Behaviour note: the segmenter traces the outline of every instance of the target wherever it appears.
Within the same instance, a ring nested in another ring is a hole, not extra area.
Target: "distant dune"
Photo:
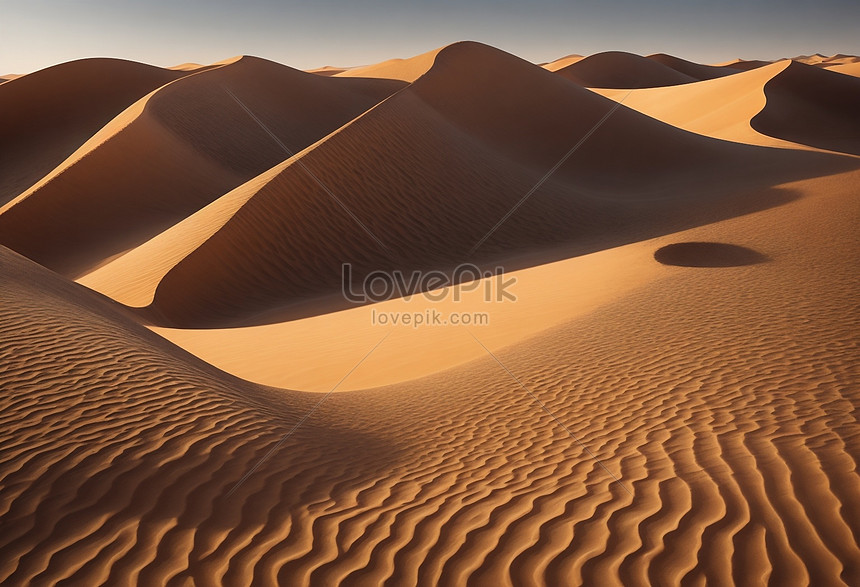
[[[584,56],[576,54],[572,54],[544,64],[540,64],[543,68],[554,72],[573,64],[585,58]]]
[[[856,77],[860,77],[860,62],[854,62],[852,63],[847,63],[838,65],[828,66],[827,65],[826,69],[834,72],[841,73],[847,75],[851,75]]]
[[[604,88],[640,88],[675,85],[689,83],[699,79],[668,65],[657,59],[651,59],[625,52],[606,52],[589,56],[554,71],[558,74],[585,87]]]
[[[0,84],[0,446],[0,582],[4,585],[860,585],[860,422],[860,263],[860,79],[849,74],[860,59],[843,54],[706,66],[674,57],[613,52],[534,64],[479,42],[459,42],[417,56],[361,67],[300,71],[252,56],[164,69],[106,58],[67,63]],[[353,290],[372,272],[449,272],[465,261],[496,272],[451,288],[407,285],[387,300],[357,306],[343,296],[343,264],[350,263]],[[434,312],[443,319],[424,326],[404,319]]]
[[[738,72],[735,68],[723,66],[718,66],[704,65],[685,60],[677,57],[661,53],[647,56],[647,58],[671,68],[685,75],[700,81],[710,79],[731,75]]]
[[[345,71],[349,68],[341,68],[330,66],[326,66],[314,69],[306,70],[309,73],[313,73],[318,75],[327,76],[331,76]]]
[[[743,71],[747,71],[751,69],[755,69],[772,63],[771,61],[757,60],[750,60],[737,59],[715,65],[718,67],[729,67]]]

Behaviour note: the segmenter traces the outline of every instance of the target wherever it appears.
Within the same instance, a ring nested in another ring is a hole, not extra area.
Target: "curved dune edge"
[[[855,172],[792,185],[808,196],[790,204],[690,231],[689,239],[739,242],[772,255],[774,263],[715,272],[678,269],[604,308],[497,355],[534,397],[489,357],[409,384],[331,396],[286,443],[277,443],[317,398],[275,393],[218,374],[174,348],[109,310],[31,263],[0,282],[0,357],[4,357],[0,403],[0,477],[4,482],[0,542],[0,581],[14,584],[69,582],[83,584],[365,584],[592,585],[767,582],[782,585],[860,583],[860,480],[857,469],[860,424],[855,414],[859,317],[854,311],[859,243]],[[272,447],[276,452],[229,498],[225,494]]]
[[[412,83],[427,72],[433,65],[437,55],[445,47],[441,47],[416,56],[404,59],[392,59],[380,63],[346,69],[332,75],[336,77],[362,77],[398,80]]]
[[[663,88],[627,89],[592,89],[597,93],[618,101],[623,99],[626,106],[676,127],[705,136],[745,144],[773,147],[809,150],[813,148],[761,134],[752,128],[750,121],[766,107],[767,101],[764,89],[765,84],[781,73],[790,65],[791,61],[782,61],[725,77]]]
[[[659,53],[646,56],[646,58],[664,65],[700,81],[722,77],[738,73],[737,69],[725,66],[715,66],[696,63],[671,55],[663,53]]]
[[[239,186],[165,231],[139,246],[76,279],[78,283],[97,291],[129,307],[142,308],[150,305],[160,282],[169,271],[221,229],[235,214],[246,203],[268,183],[289,167],[322,144],[330,137],[339,133],[386,101],[387,98],[323,138],[258,176]]]
[[[860,156],[860,109],[856,108],[860,100],[860,79],[836,73],[823,68],[792,61],[783,72],[766,83],[764,90],[767,97],[767,106],[750,122],[754,129],[765,134],[820,149]]]

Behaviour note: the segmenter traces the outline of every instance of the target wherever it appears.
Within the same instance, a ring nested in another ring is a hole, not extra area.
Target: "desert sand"
[[[99,58],[63,64],[0,84],[0,466],[0,583],[9,584],[329,585],[860,584],[860,423],[856,417],[860,390],[860,232],[860,79],[846,71],[860,62],[847,54],[708,66],[671,56],[612,52],[535,64],[481,43],[465,42],[374,65],[301,71],[253,56],[164,68]],[[487,299],[499,276],[442,288],[417,288],[377,303],[355,304],[342,296],[342,264],[351,263],[353,288],[374,271],[451,271],[465,261],[486,270],[502,269],[516,299]],[[487,324],[422,326],[373,323],[373,315],[434,312],[489,316]]]

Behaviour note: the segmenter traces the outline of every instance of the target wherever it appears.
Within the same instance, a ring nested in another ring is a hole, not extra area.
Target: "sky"
[[[0,74],[29,72],[69,60],[88,57],[116,57],[165,66],[188,62],[209,63],[244,54],[260,56],[302,69],[327,65],[350,66],[415,55],[459,40],[481,41],[538,63],[573,53],[588,54],[610,50],[628,51],[644,55],[662,52],[709,64],[737,58],[772,59],[814,53],[860,53],[860,0],[726,0],[718,3],[695,0],[353,0],[318,0],[311,2],[264,0],[229,1],[225,0],[0,0]]]

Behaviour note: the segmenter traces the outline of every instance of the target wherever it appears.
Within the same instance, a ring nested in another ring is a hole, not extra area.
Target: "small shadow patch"
[[[730,267],[751,265],[763,263],[770,260],[766,255],[746,247],[731,244],[714,242],[685,242],[670,244],[660,248],[654,254],[655,260],[666,265],[690,267]]]

